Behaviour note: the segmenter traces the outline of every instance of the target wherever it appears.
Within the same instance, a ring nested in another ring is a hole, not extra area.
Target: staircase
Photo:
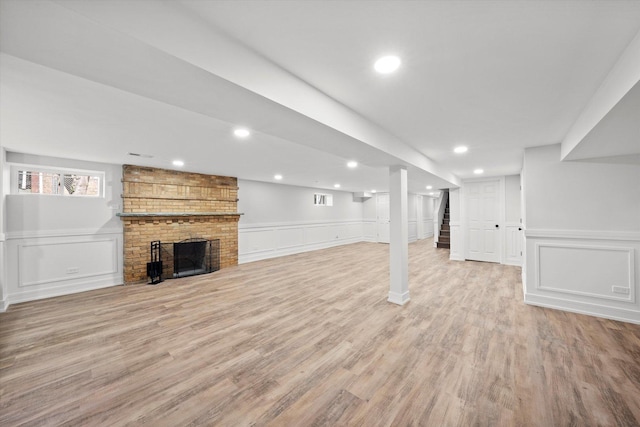
[[[440,232],[437,244],[437,248],[443,248],[450,249],[450,228],[449,224],[450,218],[449,199],[447,198],[444,214],[440,230]]]

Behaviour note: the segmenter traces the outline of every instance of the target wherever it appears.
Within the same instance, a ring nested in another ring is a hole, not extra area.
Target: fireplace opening
[[[166,279],[184,277],[208,273],[220,270],[220,243],[219,239],[209,240],[196,238],[184,240],[179,242],[165,243],[158,241],[151,242],[151,259],[147,266],[147,273],[152,284],[158,283]]]

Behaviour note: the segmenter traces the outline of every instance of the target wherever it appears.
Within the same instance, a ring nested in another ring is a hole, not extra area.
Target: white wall
[[[520,223],[521,213],[520,183],[520,175],[505,176],[505,217],[507,222],[516,223]]]
[[[523,239],[524,235],[523,228],[521,221],[521,182],[520,175],[505,176],[505,214],[503,254],[503,264],[522,266],[523,250]]]
[[[324,190],[280,184],[260,182],[247,180],[238,180],[239,192],[238,210],[244,213],[240,220],[240,225],[282,223],[293,223],[315,221],[358,220],[362,219],[362,202],[354,201],[351,192]],[[313,206],[313,193],[333,194],[333,206]]]
[[[464,238],[461,220],[462,216],[461,209],[462,209],[461,196],[461,188],[449,190],[450,227],[450,260],[465,260],[464,251]]]
[[[6,264],[5,239],[5,231],[6,227],[5,220],[5,203],[6,185],[8,181],[8,172],[5,163],[5,151],[0,140],[0,312],[5,311],[8,306],[8,292],[6,274],[7,269]]]
[[[114,215],[121,209],[122,179],[121,166],[7,152],[7,163],[12,174],[15,170],[10,166],[15,163],[65,168],[100,171],[105,173],[105,198],[79,198],[44,195],[28,195],[8,194],[5,201],[6,219],[6,241],[5,248],[8,301],[14,303],[122,284],[122,259],[123,249],[121,220]]]
[[[426,196],[421,197],[422,209],[422,218],[417,219],[422,222],[422,235],[418,235],[418,239],[423,239],[428,238],[433,236],[434,226],[433,227],[434,217],[434,209],[435,199],[432,197]]]
[[[354,200],[351,192],[332,191],[286,185],[243,180],[238,180],[239,192],[238,211],[244,214],[239,221],[239,263],[247,262],[356,242],[363,240],[363,201]],[[333,194],[333,206],[313,206],[313,193]]]
[[[413,194],[408,194],[407,201],[408,230],[408,242],[415,242],[418,238],[417,215],[417,195]]]
[[[527,149],[525,153],[527,180],[526,208],[527,228],[532,229],[587,230],[616,231],[640,231],[640,169],[639,165],[591,163],[584,161],[560,162],[560,144]]]
[[[525,302],[532,304],[640,323],[640,192],[640,166],[636,165],[577,162],[560,162],[560,145],[526,149],[524,163],[526,235],[526,253]]]
[[[426,196],[422,196],[410,193],[407,198],[408,220],[408,240],[411,242],[433,236],[433,199]],[[375,195],[362,203],[363,207],[363,240],[373,242],[377,242],[377,216],[376,199],[377,195]],[[422,220],[423,228],[422,236],[418,234],[418,222]],[[418,203],[422,205],[422,217],[418,217],[419,210]],[[378,193],[382,195],[388,193]]]
[[[355,200],[352,193],[245,180],[238,180],[239,192],[238,211],[244,214],[239,221],[239,262],[242,263],[362,241],[377,242],[377,222],[376,197]],[[409,194],[408,199],[408,233],[410,242],[419,239],[417,225],[419,220],[428,223],[428,233],[421,238],[432,236],[433,204],[430,198]],[[333,194],[333,206],[327,207],[313,205],[313,193]],[[417,218],[418,203],[422,203],[422,218]]]
[[[363,240],[370,242],[377,242],[377,195],[373,194],[371,198],[362,201],[363,213]]]

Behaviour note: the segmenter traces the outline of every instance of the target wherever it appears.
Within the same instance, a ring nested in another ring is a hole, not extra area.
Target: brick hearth
[[[124,280],[126,284],[147,281],[146,264],[149,260],[149,245],[151,241],[175,242],[190,238],[220,239],[221,257],[221,268],[237,265],[238,255],[238,226],[239,214],[237,210],[237,178],[216,176],[129,165],[123,165],[123,211],[121,217],[124,227]]]

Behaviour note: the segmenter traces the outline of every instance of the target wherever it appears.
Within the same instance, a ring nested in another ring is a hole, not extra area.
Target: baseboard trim
[[[351,238],[349,239],[344,239],[319,243],[302,245],[276,249],[269,249],[262,251],[257,251],[243,254],[239,254],[238,260],[238,264],[242,264],[252,262],[285,256],[294,255],[300,253],[308,252],[325,249],[333,247],[357,243],[365,241],[363,238]]]
[[[4,312],[8,309],[9,305],[9,303],[7,299],[4,299],[0,300],[0,313]]]
[[[409,302],[410,300],[409,291],[407,291],[401,294],[396,292],[390,291],[388,295],[388,302],[402,306]]]
[[[524,302],[528,305],[536,306],[580,314],[603,318],[617,321],[640,324],[640,311],[627,310],[619,308],[595,305],[582,302],[564,300],[556,298],[537,295],[525,294],[524,298]]]
[[[9,297],[6,305],[7,309],[10,304],[14,304],[50,298],[84,292],[111,287],[123,285],[122,280],[116,281],[110,280],[105,282],[97,281],[88,284],[84,283],[80,285],[59,287],[34,291],[24,292],[7,296]]]

